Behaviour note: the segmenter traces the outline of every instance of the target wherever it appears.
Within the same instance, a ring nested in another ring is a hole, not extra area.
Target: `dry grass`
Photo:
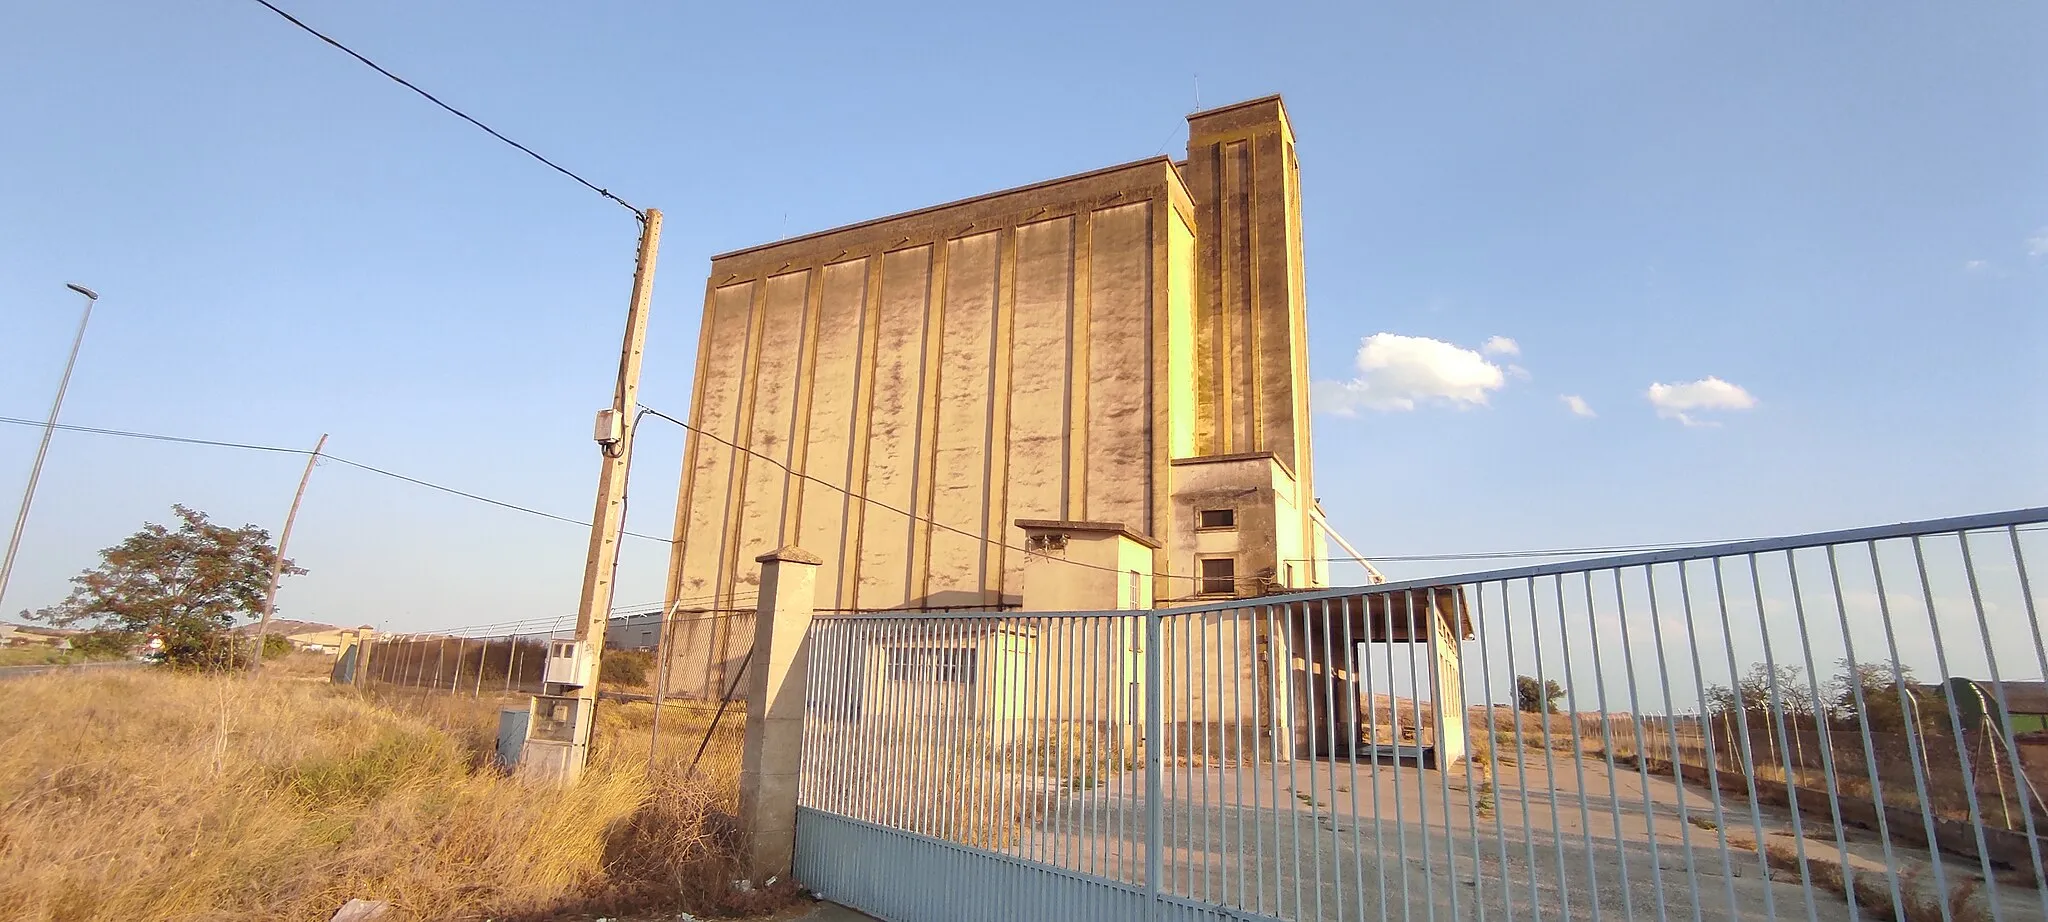
[[[645,726],[623,707],[601,712],[599,756],[581,786],[566,790],[531,787],[487,767],[498,702],[427,696],[383,700],[276,673],[255,679],[184,676],[152,671],[35,677],[9,683],[10,705],[0,717],[0,918],[64,921],[324,919],[351,896],[391,900],[408,919],[535,918],[562,908],[673,908],[708,914],[750,909],[721,885],[732,877],[728,779],[701,775],[686,780],[647,772]],[[714,767],[736,763],[736,753],[722,752]]]
[[[1063,722],[1005,745],[982,751],[978,755],[984,760],[1027,773],[1060,779],[1065,788],[1081,791],[1095,787],[1107,776],[1124,774],[1140,766],[1135,739],[1127,745],[1109,725],[1079,722]],[[1177,756],[1185,764],[1201,764],[1203,758],[1185,750]]]
[[[47,645],[25,645],[12,647],[0,647],[0,666],[63,665],[107,661],[121,657],[93,656],[77,651],[63,650]]]
[[[296,651],[285,656],[266,660],[262,668],[266,675],[290,676],[309,679],[328,680],[336,658],[333,654]]]
[[[840,726],[824,723],[808,742],[827,763],[808,791],[811,799],[845,815],[979,848],[1001,850],[1017,845],[1033,827],[1071,822],[1082,810],[1097,809],[1132,792],[1143,756],[1139,748],[1109,725],[1090,722],[1060,722],[1042,726],[968,729],[951,736],[936,736],[920,725],[874,721]]]
[[[1988,922],[1993,918],[1980,892],[1978,881],[1967,878],[1951,886],[1947,894],[1941,894],[1925,876],[1929,866],[1917,864],[1902,870],[1898,877],[1901,906],[1895,904],[1889,880],[1885,875],[1869,872],[1858,874],[1847,872],[1838,862],[1821,857],[1808,857],[1803,864],[1805,876],[1814,886],[1847,899],[1853,888],[1857,905],[1864,915],[1874,918],[1902,919],[1906,922]],[[1765,858],[1771,868],[1796,874],[1801,872],[1802,864],[1797,851],[1791,846],[1775,843],[1765,846]]]
[[[849,816],[973,846],[998,850],[1015,843],[1057,797],[1060,790],[1078,789],[1077,776],[1039,775],[1037,770],[1086,769],[1062,753],[1023,746],[1001,747],[986,740],[938,741],[911,728],[870,726],[847,732],[829,730],[819,739],[832,764],[815,783],[810,796]]]
[[[45,645],[0,647],[0,667],[13,666],[48,665],[68,663],[67,652]]]

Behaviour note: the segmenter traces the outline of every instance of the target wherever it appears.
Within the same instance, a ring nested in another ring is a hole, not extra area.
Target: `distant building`
[[[1936,708],[1922,716],[1922,720],[1947,721],[1948,715],[1939,707],[1953,691],[1957,714],[1966,729],[1974,729],[1978,722],[1988,720],[1996,725],[2001,722],[2010,734],[2048,730],[2048,681],[2008,681],[2000,682],[1954,677],[1944,684],[1915,686],[1913,690],[1924,709],[1931,704]]]
[[[71,648],[70,638],[82,632],[76,630],[37,626],[0,623],[0,646],[50,646],[64,651]]]
[[[1326,529],[1313,489],[1298,170],[1294,133],[1280,98],[1269,97],[1189,115],[1187,160],[1157,157],[723,254],[711,260],[691,412],[668,594],[671,607],[706,609],[679,622],[673,641],[673,690],[706,697],[724,687],[750,643],[760,553],[793,544],[825,558],[818,579],[820,608],[844,610],[1085,610],[1150,608],[1169,600],[1245,597],[1328,584]]]
[[[365,625],[354,628],[343,628],[324,623],[277,619],[271,622],[266,632],[270,635],[285,637],[296,649],[318,653],[337,653],[354,637],[375,633],[373,626]],[[261,626],[258,622],[238,626],[234,631],[244,636],[253,636]]]
[[[339,652],[347,643],[350,637],[366,632],[374,632],[373,628],[363,626],[355,629],[332,627],[299,630],[282,634],[294,647],[302,651],[327,654]]]
[[[609,620],[605,637],[605,646],[610,649],[645,650],[656,650],[660,643],[662,612],[654,611],[627,615],[614,616]]]

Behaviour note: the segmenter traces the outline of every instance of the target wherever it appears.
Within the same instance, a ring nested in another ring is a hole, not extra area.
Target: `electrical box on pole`
[[[569,785],[580,779],[587,757],[623,522],[640,371],[659,242],[661,213],[650,207],[644,215],[613,403],[597,415],[594,436],[600,450],[600,472],[574,641],[551,642],[542,693],[533,700],[519,771]]]
[[[618,410],[608,407],[597,412],[595,427],[594,439],[608,456],[624,440],[623,417]]]
[[[543,680],[547,685],[573,689],[581,686],[581,643],[574,640],[555,640],[550,642],[544,669]]]

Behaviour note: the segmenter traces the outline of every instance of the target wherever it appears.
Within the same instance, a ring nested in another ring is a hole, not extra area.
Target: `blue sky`
[[[2048,9],[2037,5],[1522,5],[1483,9],[1077,4],[823,7],[775,12],[750,5],[298,2],[286,7],[562,163],[668,217],[642,399],[684,412],[707,256],[736,247],[1179,149],[1189,108],[1284,93],[1300,139],[1313,376],[1420,395],[1406,411],[1361,405],[1317,418],[1318,491],[1338,527],[1370,554],[1401,554],[1745,537],[2034,505],[2048,501],[2048,119]],[[13,6],[0,40],[0,416],[42,417],[78,315],[71,279],[103,293],[64,414],[69,423],[308,447],[325,431],[335,454],[577,518],[588,514],[596,466],[588,419],[609,397],[636,229],[628,214],[401,90],[245,0],[171,5],[78,0]],[[551,615],[574,609],[584,531],[327,464],[316,471],[292,552],[312,570],[280,599],[285,616],[423,629]],[[6,608],[49,605],[96,552],[182,501],[229,523],[282,521],[299,458],[59,433]],[[664,534],[672,517],[682,434],[652,423],[640,443],[630,527]],[[1754,405],[1659,414],[1647,391],[1715,378]],[[658,600],[665,547],[629,541],[619,601]],[[34,453],[35,429],[0,425],[0,481],[8,513]],[[1383,337],[1375,369],[1356,367],[1362,341]]]

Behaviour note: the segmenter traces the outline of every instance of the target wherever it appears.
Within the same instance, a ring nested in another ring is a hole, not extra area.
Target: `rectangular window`
[[[1284,564],[1284,571],[1283,586],[1291,588],[1296,586],[1295,577],[1296,571],[1295,564],[1291,562]]]
[[[1134,610],[1142,608],[1141,575],[1138,571],[1130,571],[1128,575],[1128,608]]]
[[[1199,511],[1199,529],[1231,529],[1235,527],[1235,509],[1212,509]]]
[[[1234,558],[1223,557],[1200,559],[1200,592],[1204,595],[1235,595],[1236,589],[1234,567],[1235,563]]]
[[[898,647],[889,649],[885,674],[887,679],[894,681],[954,683],[971,683],[975,680],[976,650],[972,648],[932,648]]]

